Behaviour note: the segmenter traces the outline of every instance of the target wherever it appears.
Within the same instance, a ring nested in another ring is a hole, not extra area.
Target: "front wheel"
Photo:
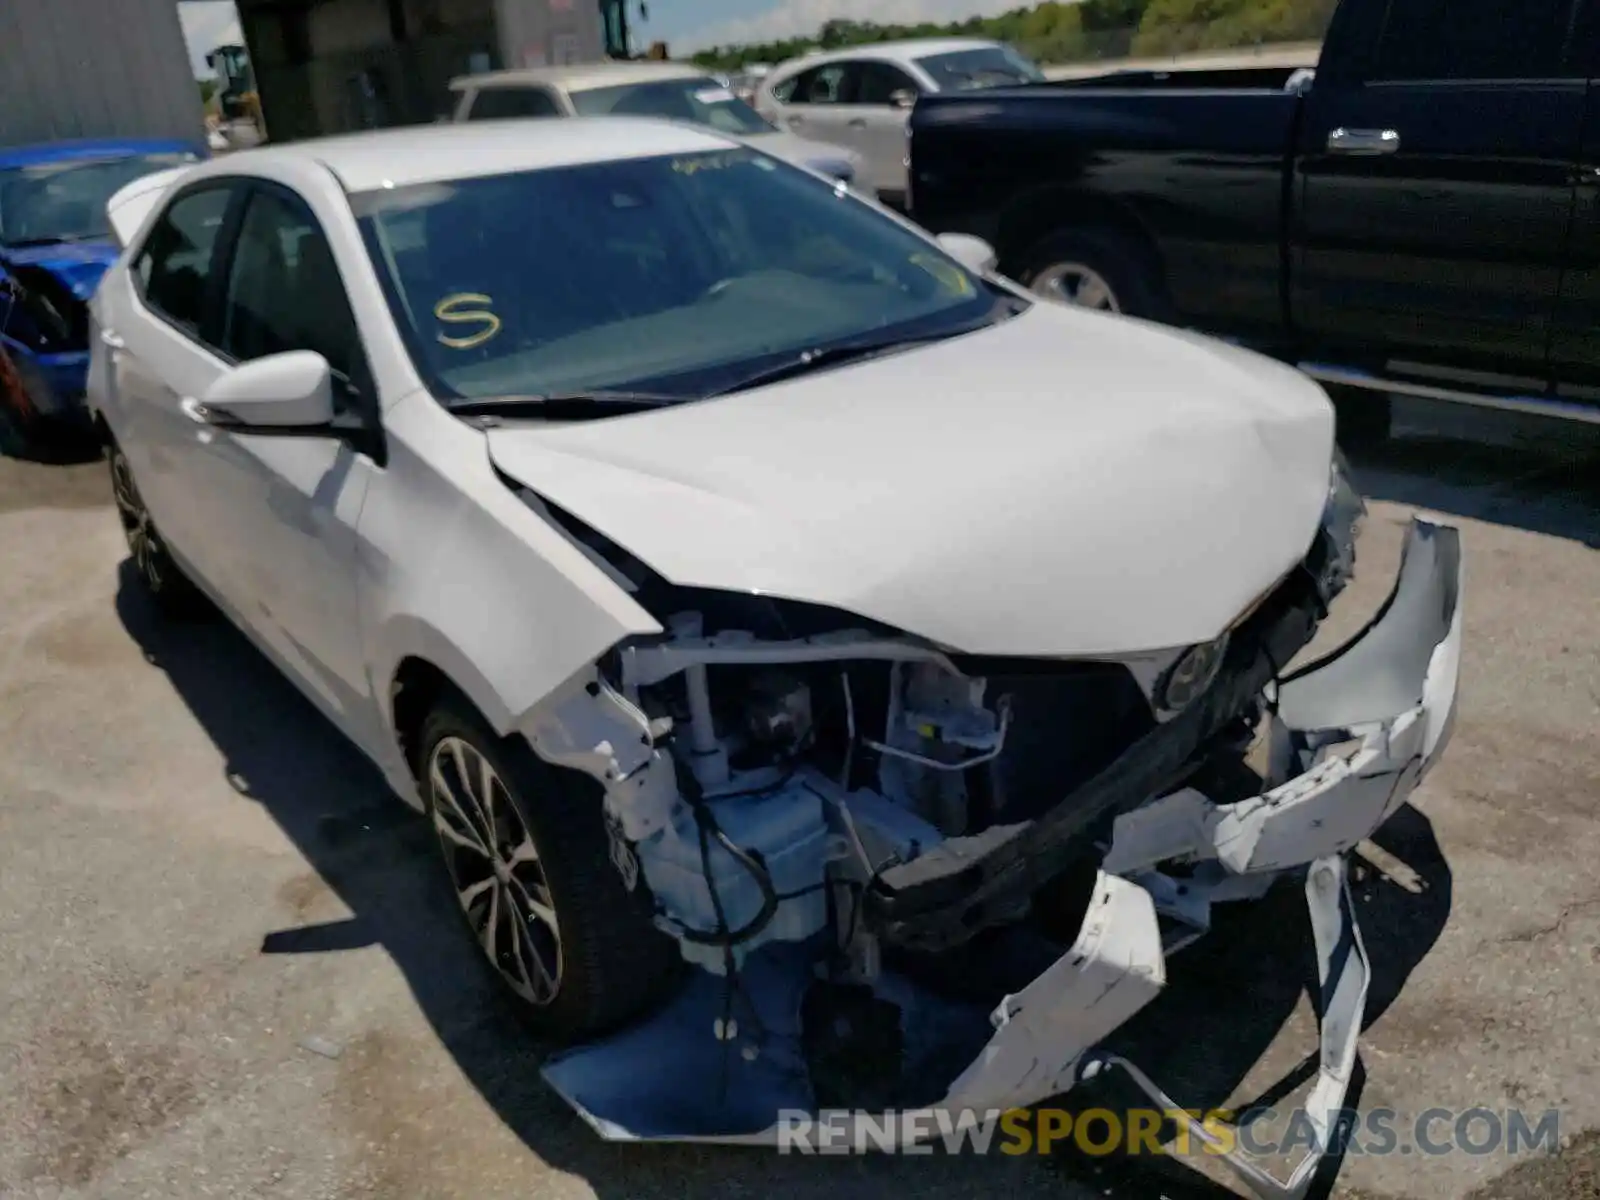
[[[673,941],[653,926],[648,896],[636,871],[631,893],[614,863],[599,786],[585,776],[551,767],[515,738],[499,738],[465,702],[453,696],[438,706],[424,722],[419,771],[425,803],[459,907],[488,967],[532,1028],[563,1043],[603,1032],[652,1007],[664,997],[681,962]]]

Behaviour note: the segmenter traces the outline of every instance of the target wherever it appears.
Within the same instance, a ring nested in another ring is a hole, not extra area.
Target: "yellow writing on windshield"
[[[439,343],[453,349],[470,349],[481,345],[496,337],[504,325],[492,309],[493,301],[489,295],[478,293],[456,293],[443,298],[434,306],[433,314],[439,321],[453,325],[480,325],[476,331],[453,336],[442,332],[438,334]]]
[[[680,174],[691,175],[703,170],[717,170],[724,169],[746,160],[747,156],[738,153],[716,152],[718,153],[682,157],[675,159],[671,165],[672,170]]]
[[[910,262],[931,276],[943,287],[960,295],[969,295],[974,292],[969,275],[955,264],[936,255],[919,252],[910,256]]]

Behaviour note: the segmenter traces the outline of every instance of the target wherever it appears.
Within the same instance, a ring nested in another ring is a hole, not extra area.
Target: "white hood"
[[[851,611],[970,654],[1089,656],[1174,647],[1213,639],[1308,551],[1328,496],[1334,416],[1322,389],[1289,368],[1230,346],[1133,320],[1040,303],[1021,316],[974,334],[716,400],[584,423],[514,423],[488,432],[489,453],[501,470],[598,530],[676,584],[770,594]]]

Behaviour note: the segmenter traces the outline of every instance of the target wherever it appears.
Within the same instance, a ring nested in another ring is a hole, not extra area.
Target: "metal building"
[[[240,22],[250,54],[269,138],[276,141],[357,129],[428,122],[448,111],[447,81],[455,75],[505,66],[592,61],[628,53],[624,0],[238,0]]]
[[[0,0],[0,146],[79,137],[126,136],[178,137],[204,141],[203,110],[174,0]]]
[[[343,131],[431,121],[445,112],[448,81],[457,74],[503,66],[592,61],[628,54],[627,0],[236,0],[269,138],[278,141]],[[0,0],[0,145],[78,137],[139,135],[204,138],[203,110],[174,0]]]

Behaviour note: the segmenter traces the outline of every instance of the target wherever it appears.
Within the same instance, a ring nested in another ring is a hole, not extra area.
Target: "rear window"
[[[559,111],[552,97],[543,88],[505,88],[487,88],[478,92],[473,101],[468,116],[470,121],[558,116]]]
[[[1010,46],[997,45],[934,55],[917,59],[918,63],[934,80],[941,91],[1015,85],[1042,81],[1045,77],[1037,65]]]
[[[632,115],[678,120],[705,126],[738,136],[754,135],[770,132],[775,128],[725,85],[709,77],[662,80],[573,91],[572,104],[580,115]]]

